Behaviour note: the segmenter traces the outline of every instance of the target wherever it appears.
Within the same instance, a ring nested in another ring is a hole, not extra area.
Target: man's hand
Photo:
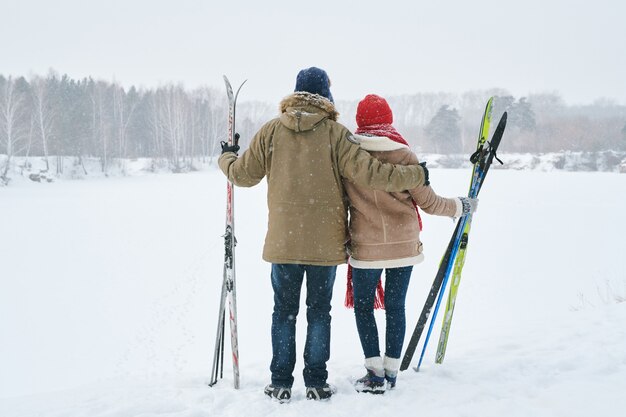
[[[235,133],[234,141],[234,145],[229,145],[227,142],[223,141],[220,142],[222,150],[222,154],[226,153],[227,152],[232,152],[236,154],[240,149],[240,145],[239,147],[238,143],[240,136],[238,133]]]

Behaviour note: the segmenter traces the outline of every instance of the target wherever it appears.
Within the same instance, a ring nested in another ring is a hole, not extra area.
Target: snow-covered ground
[[[623,253],[626,176],[612,173],[582,173],[493,170],[485,182],[473,228],[445,363],[434,365],[438,325],[420,372],[402,372],[397,389],[378,397],[354,392],[351,383],[364,372],[352,311],[343,307],[346,267],[339,267],[335,289],[329,382],[338,386],[338,394],[326,403],[305,401],[299,356],[292,403],[281,406],[263,396],[262,387],[269,381],[271,294],[268,265],[260,259],[266,224],[265,186],[236,190],[236,217],[241,390],[233,390],[230,363],[226,358],[225,378],[212,388],[206,387],[211,367],[222,273],[225,181],[221,173],[215,170],[199,173],[36,183],[22,180],[0,190],[0,417],[269,416],[421,415],[426,416],[560,416],[621,415],[626,407],[626,259]],[[408,298],[408,332],[412,330],[454,225],[450,219],[424,216],[425,262],[415,268]],[[440,195],[465,195],[470,170],[432,169],[431,182]],[[302,348],[306,322],[301,312],[298,323],[299,353]]]
[[[125,159],[113,158],[107,160],[106,172],[103,172],[101,157],[84,157],[80,159],[67,156],[59,158],[52,156],[48,158],[48,164],[43,157],[12,157],[7,175],[8,182],[0,178],[0,187],[22,182],[53,182],[59,180],[78,180],[98,178],[128,176],[138,176],[157,173],[169,173],[176,171],[173,164],[166,159],[144,158]],[[503,153],[497,154],[504,164],[494,163],[493,168],[546,172],[557,171],[580,172],[601,172],[626,173],[626,151],[606,151],[595,152],[565,151],[539,154],[523,153]],[[420,158],[428,162],[428,166],[432,168],[457,169],[471,169],[471,164],[466,154],[431,154],[419,153]],[[215,168],[217,156],[206,158],[195,158],[181,162],[178,171],[203,171]],[[0,173],[4,173],[7,159],[6,155],[0,154]]]

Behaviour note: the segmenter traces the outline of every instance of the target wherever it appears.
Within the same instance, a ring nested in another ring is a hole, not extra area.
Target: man
[[[326,364],[330,355],[330,315],[332,292],[337,265],[346,263],[347,221],[347,203],[342,177],[362,186],[388,191],[400,191],[414,188],[427,182],[427,171],[419,165],[397,166],[382,163],[360,148],[349,130],[337,122],[338,113],[335,109],[327,73],[316,66],[299,71],[294,92],[280,102],[280,116],[266,123],[253,138],[248,148],[239,159],[236,153],[240,147],[222,144],[223,152],[219,160],[219,167],[236,186],[251,187],[267,176],[269,219],[262,259],[272,263],[271,281],[274,292],[274,309],[272,317],[272,340],[273,356],[270,368],[272,375],[271,383],[264,389],[267,395],[282,402],[290,401],[296,359],[295,334],[301,287],[306,272],[307,335],[304,352],[305,367],[303,373],[307,398],[317,400],[330,398],[335,390],[327,384]]]

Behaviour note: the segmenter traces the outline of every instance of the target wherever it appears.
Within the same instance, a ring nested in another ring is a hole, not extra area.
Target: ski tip
[[[236,101],[240,91],[245,83],[247,82],[247,79],[243,81],[238,88],[235,94],[235,101]]]
[[[493,108],[494,96],[490,96],[487,102],[485,110],[485,114],[486,112],[489,116],[490,119]]]
[[[504,129],[507,123],[508,112],[507,114],[506,110],[502,115],[498,123],[498,125],[496,129]],[[494,135],[495,137],[495,133],[494,131]]]
[[[233,92],[232,87],[226,75],[223,76],[227,92],[229,98],[233,95],[232,90]]]
[[[225,83],[229,89],[232,89],[232,85],[229,80],[227,76],[225,75],[223,75],[223,78]],[[247,81],[247,79],[246,78],[240,85],[237,91],[239,91],[242,87]]]
[[[237,90],[236,96],[237,95],[238,97],[239,92],[243,86],[247,81],[247,79],[242,82]]]

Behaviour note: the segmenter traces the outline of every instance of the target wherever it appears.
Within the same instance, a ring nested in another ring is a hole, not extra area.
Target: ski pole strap
[[[488,147],[488,151],[493,157],[495,159],[502,165],[503,165],[503,163],[498,157],[496,153],[496,148],[492,146],[491,142],[487,141]]]
[[[481,158],[483,154],[484,148],[484,147],[482,144],[470,157],[470,161],[472,164],[476,164]]]
[[[477,164],[479,161],[484,160],[484,156],[489,155],[493,155],[493,158],[497,160],[503,166],[503,161],[499,159],[494,148],[489,141],[486,141],[487,147],[485,148],[482,144],[470,157],[470,162],[473,164]]]

